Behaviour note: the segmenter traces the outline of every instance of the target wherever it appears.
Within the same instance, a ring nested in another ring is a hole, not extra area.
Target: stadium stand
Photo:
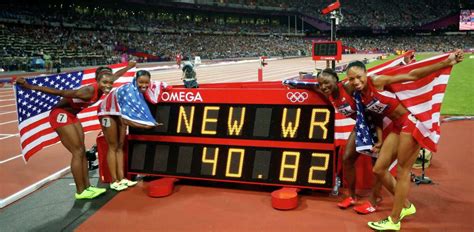
[[[65,2],[49,0],[30,5],[17,1],[7,1],[0,3],[0,65],[6,71],[42,69],[46,62],[52,62],[54,66],[71,67],[107,64],[119,62],[123,54],[134,56],[139,62],[162,61],[170,61],[179,52],[188,58],[197,55],[204,59],[217,59],[266,56],[300,56],[309,55],[310,41],[314,39],[324,40],[330,38],[327,32],[329,19],[318,12],[333,0],[307,1],[286,0],[282,1],[270,0],[258,1],[254,0],[186,1],[135,1],[129,0],[80,3]],[[418,51],[447,51],[456,47],[469,48],[474,47],[471,35],[466,33],[459,35],[447,35],[441,33],[456,26],[451,24],[444,28],[438,28],[429,23],[447,18],[459,13],[459,6],[466,3],[455,1],[431,0],[410,1],[342,0],[344,21],[339,25],[340,36],[346,46],[352,48],[350,52],[392,52],[398,50],[414,49]],[[429,25],[429,31],[420,36],[415,36],[425,25]]]

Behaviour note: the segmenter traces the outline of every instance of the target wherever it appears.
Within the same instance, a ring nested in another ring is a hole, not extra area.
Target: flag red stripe
[[[82,128],[85,130],[83,131],[88,131],[101,130],[101,127],[99,123],[92,125]]]
[[[85,75],[92,74],[96,75],[95,74],[96,69],[87,69],[83,71],[84,76]]]
[[[25,160],[30,160],[28,159],[43,148],[50,145],[54,144],[60,141],[59,137],[55,137],[55,138],[43,141],[43,142],[36,146],[25,154],[24,155]]]
[[[335,128],[335,132],[338,133],[351,132],[353,129],[354,125],[349,125],[345,126],[338,126]]]
[[[22,148],[24,148],[31,143],[35,141],[39,138],[45,135],[55,132],[51,127],[49,127],[36,133],[31,136],[23,141],[21,144],[22,146]]]
[[[441,75],[449,75],[449,72],[446,72],[447,68],[446,70],[442,70],[442,72],[437,72],[433,74],[418,80],[415,82],[398,83],[390,85],[390,87],[396,91],[412,90],[416,90],[423,86],[429,85],[433,80],[435,78],[440,76]],[[449,68],[450,72],[451,68]],[[439,82],[438,85],[440,84]]]
[[[92,116],[91,116],[83,118],[80,119],[80,120],[83,125],[84,123],[92,121],[92,122],[97,121],[97,123],[99,123],[98,118],[98,116],[96,115]]]
[[[26,126],[20,130],[20,135],[26,134],[29,131],[45,123],[49,122],[49,121],[48,117],[45,117],[32,123],[27,126]]]
[[[418,130],[415,130],[413,134],[412,134],[415,139],[419,144],[421,147],[428,148],[430,151],[435,152],[437,151],[437,144],[432,141],[429,137],[424,137],[422,133]]]
[[[428,121],[432,119],[432,114],[436,112],[440,112],[441,106],[441,104],[439,103],[432,105],[431,109],[422,113],[416,115],[416,118],[421,121]]]
[[[432,91],[412,97],[403,101],[403,105],[406,107],[412,107],[426,102],[427,100],[432,99],[433,96],[437,94],[442,94],[443,96],[447,85],[445,84],[442,85],[440,85],[434,86]]]

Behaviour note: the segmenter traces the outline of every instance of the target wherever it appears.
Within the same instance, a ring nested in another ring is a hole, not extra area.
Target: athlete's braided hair
[[[337,81],[335,82],[339,82],[339,79],[337,74],[334,70],[330,68],[327,68],[323,70],[318,74],[318,77],[324,75],[324,76],[328,75],[332,77]]]

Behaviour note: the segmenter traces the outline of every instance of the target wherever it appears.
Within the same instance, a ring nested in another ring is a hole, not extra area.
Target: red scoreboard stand
[[[331,104],[322,96],[315,92],[302,89],[289,89],[280,82],[248,82],[238,83],[204,84],[202,88],[188,89],[175,87],[171,91],[163,92],[157,105],[148,105],[157,122],[164,125],[149,130],[129,128],[125,162],[128,174],[166,177],[182,179],[191,179],[244,184],[270,185],[289,188],[324,190],[329,191],[334,188],[336,175],[336,149],[334,135],[335,112]],[[106,164],[106,146],[105,139],[99,135],[97,142],[98,146],[101,181],[110,181]],[[371,166],[364,169],[371,174]]]
[[[251,82],[208,85],[204,88],[193,89],[175,88],[168,92],[163,92],[159,104],[149,106],[157,121],[165,125],[149,130],[130,128],[129,137],[128,166],[130,174],[150,175],[248,184],[271,185],[287,187],[329,190],[333,188],[335,176],[334,109],[323,97],[314,92],[300,89],[288,89],[279,82]]]

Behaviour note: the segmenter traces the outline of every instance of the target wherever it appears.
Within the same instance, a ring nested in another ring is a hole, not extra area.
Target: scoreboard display
[[[316,93],[304,90],[286,89],[279,83],[270,89],[268,84],[262,83],[262,89],[256,83],[250,88],[237,88],[231,85],[227,88],[222,88],[222,83],[216,88],[184,89],[175,88],[161,94],[161,102],[156,105],[149,105],[157,121],[165,125],[149,130],[129,128],[128,172],[132,174],[141,174],[205,180],[318,189],[330,190],[333,186],[335,177],[334,110],[331,105]]]
[[[460,11],[459,26],[459,30],[474,30],[474,10],[464,9]]]
[[[342,56],[342,45],[341,41],[313,41],[312,48],[312,59],[315,60],[341,60]]]

